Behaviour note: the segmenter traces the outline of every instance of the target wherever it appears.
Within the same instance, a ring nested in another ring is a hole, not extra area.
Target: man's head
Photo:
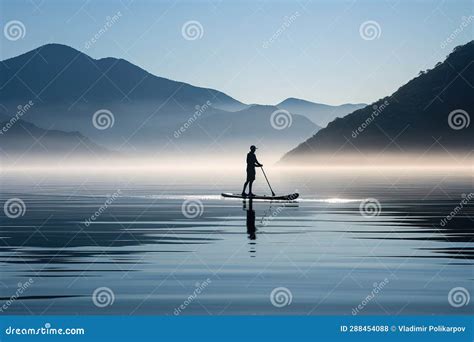
[[[251,145],[250,147],[250,151],[252,152],[256,152],[254,151],[258,148],[254,145]]]

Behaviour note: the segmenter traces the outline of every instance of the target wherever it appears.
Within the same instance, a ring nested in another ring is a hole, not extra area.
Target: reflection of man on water
[[[249,200],[249,206],[247,210],[246,211],[246,221],[248,238],[251,240],[255,240],[256,238],[255,214],[255,212],[253,209],[252,200]],[[245,202],[244,205],[245,207]]]
[[[247,173],[247,178],[243,188],[242,195],[243,197],[247,196],[245,192],[247,185],[249,185],[249,192],[248,197],[255,196],[252,192],[252,185],[255,179],[255,167],[261,167],[264,165],[260,163],[259,163],[257,159],[255,154],[255,150],[258,149],[253,145],[251,146],[250,147],[250,151],[247,155],[247,161],[246,159],[247,165],[246,171]]]

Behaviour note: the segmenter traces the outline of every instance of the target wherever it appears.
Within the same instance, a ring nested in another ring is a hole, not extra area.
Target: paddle
[[[263,167],[262,165],[261,169],[267,182],[267,184],[268,184],[272,194],[272,196],[276,196],[270,184],[263,168]]]

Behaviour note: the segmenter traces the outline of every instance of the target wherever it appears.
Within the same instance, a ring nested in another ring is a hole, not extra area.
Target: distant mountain
[[[246,105],[217,90],[197,87],[184,83],[155,76],[122,59],[110,58],[94,59],[68,46],[56,44],[48,44],[19,56],[3,61],[0,65],[0,102],[10,116],[14,114],[18,105],[32,101],[35,105],[21,118],[40,127],[69,131],[77,131],[111,150],[136,154],[160,151],[181,150],[190,147],[200,150],[213,143],[218,136],[221,144],[240,140],[246,150],[249,142],[260,140],[270,144],[274,143],[287,150],[297,141],[302,141],[316,132],[319,127],[300,115],[293,115],[292,126],[284,130],[275,129],[270,125],[271,113],[278,108]],[[184,127],[187,133],[175,138],[175,133]],[[219,131],[224,126],[231,129]]]
[[[41,158],[41,156],[52,155],[60,159],[65,158],[71,155],[98,158],[111,154],[111,152],[91,141],[77,132],[66,132],[55,130],[46,130],[20,119],[13,123],[6,121],[0,122],[0,127],[3,128],[0,138],[0,156],[3,162],[10,160],[17,161],[23,157],[34,157]]]
[[[126,149],[133,145],[135,137],[144,126],[153,131],[152,140],[161,137],[179,122],[186,119],[194,111],[196,106],[209,102],[217,108],[226,108],[237,110],[247,106],[223,93],[212,89],[201,88],[155,76],[136,66],[122,59],[106,58],[96,60],[68,46],[56,44],[48,44],[24,54],[4,61],[0,65],[0,101],[13,115],[18,105],[33,100],[34,108],[23,118],[41,127],[52,127],[61,130],[76,130],[101,143],[117,149]],[[113,114],[114,126],[107,130],[97,129],[93,122],[94,113],[105,109]]]
[[[309,162],[317,157],[328,153],[341,155],[351,153],[358,155],[362,153],[425,153],[430,152],[454,153],[459,152],[468,153],[474,150],[474,125],[469,122],[474,113],[474,40],[465,45],[455,48],[445,61],[436,65],[433,69],[424,72],[400,88],[395,93],[351,114],[336,120],[284,156],[283,162]]]
[[[209,137],[215,139],[215,143],[222,147],[227,151],[234,152],[245,150],[252,144],[256,144],[260,148],[280,155],[288,150],[288,146],[291,146],[291,141],[298,141],[303,142],[305,138],[312,135],[320,128],[304,116],[296,114],[290,114],[274,106],[253,105],[248,108],[234,113],[229,113],[215,112],[194,123],[197,127],[183,132],[174,142],[178,141],[189,150],[201,146],[194,143],[197,141],[209,141]],[[241,142],[246,142],[243,146]],[[206,142],[206,146],[211,145]]]
[[[303,115],[321,127],[325,127],[330,122],[339,117],[342,117],[358,109],[365,107],[367,105],[362,103],[358,104],[345,104],[334,106],[312,102],[295,98],[289,98],[276,105],[279,108],[284,109],[292,113]]]
[[[71,106],[70,111],[80,104],[89,103],[101,104],[115,102],[123,104],[132,103],[137,101],[162,103],[170,100],[184,106],[188,105],[193,106],[209,100],[213,102],[216,107],[230,108],[236,110],[245,108],[245,105],[225,94],[213,89],[202,88],[152,75],[144,70],[122,59],[110,58],[94,59],[79,51],[65,45],[57,44],[47,44],[24,54],[4,61],[0,65],[0,81],[2,92],[0,96],[2,103],[6,101],[13,102],[23,101],[27,98],[46,103],[63,103]]]

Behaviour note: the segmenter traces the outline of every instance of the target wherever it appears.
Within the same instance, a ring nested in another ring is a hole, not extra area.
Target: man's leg
[[[253,191],[252,190],[253,181],[250,181],[249,184],[249,195],[254,193],[251,192]]]
[[[246,181],[244,184],[242,194],[243,196],[245,194],[245,190],[247,186],[247,185],[249,182],[250,181]]]

